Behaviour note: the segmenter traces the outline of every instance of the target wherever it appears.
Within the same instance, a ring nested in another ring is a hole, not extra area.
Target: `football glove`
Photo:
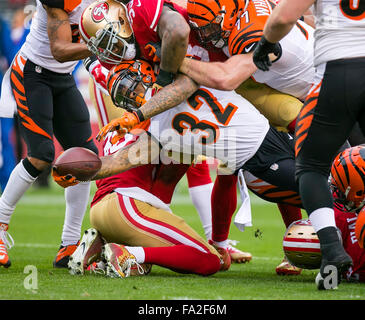
[[[152,96],[155,94],[164,87],[172,83],[174,79],[175,76],[174,73],[165,71],[161,69],[160,70],[155,82],[152,87]]]
[[[63,176],[59,175],[53,167],[52,170],[52,176],[54,181],[62,187],[65,188],[76,185],[80,182],[76,180],[76,177],[75,177],[70,174]]]
[[[277,61],[281,56],[282,52],[281,45],[278,43],[272,43],[266,40],[267,39],[263,36],[262,36],[255,49],[253,55],[253,61],[257,67],[259,69],[263,71],[268,71],[271,66],[273,62]],[[269,55],[271,53],[273,53],[277,58],[273,61],[270,60]]]
[[[103,67],[99,61],[95,56],[90,56],[92,57],[85,58],[83,61],[84,66],[91,76],[96,84],[104,93],[109,94],[107,88],[107,86],[106,82],[108,73],[107,69]]]
[[[161,43],[148,42],[146,46],[145,45],[145,50],[149,50],[148,55],[153,62],[155,63],[159,63],[161,59]]]
[[[117,135],[115,136],[111,139],[111,143],[114,144],[122,137],[127,133],[131,131],[134,127],[140,123],[141,121],[140,117],[138,116],[136,112],[130,113],[132,112],[125,112],[123,116],[119,118],[113,120],[101,129],[96,137],[97,140],[99,141],[105,138],[105,137],[108,133],[113,131],[117,131]]]

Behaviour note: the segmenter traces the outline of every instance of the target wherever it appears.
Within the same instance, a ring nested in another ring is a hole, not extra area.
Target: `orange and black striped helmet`
[[[130,112],[134,111],[144,104],[147,90],[152,87],[156,79],[154,71],[152,67],[148,62],[141,60],[126,60],[115,66],[110,70],[107,79],[107,85],[108,91],[113,102],[118,107],[120,107]],[[139,86],[140,83],[143,86]]]
[[[228,38],[237,20],[239,14],[243,9],[245,5],[245,0],[188,0],[187,5],[187,10],[189,18],[189,22],[192,29],[196,31],[198,39],[203,46],[206,46],[212,44],[217,48],[221,48],[227,44]]]
[[[358,211],[364,206],[365,202],[365,146],[363,145],[348,148],[338,154],[333,162],[331,169],[330,182],[336,202],[345,206],[348,211]]]

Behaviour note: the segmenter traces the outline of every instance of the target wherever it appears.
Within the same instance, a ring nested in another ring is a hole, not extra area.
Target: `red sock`
[[[212,182],[210,174],[209,166],[205,160],[202,163],[192,164],[189,168],[186,174],[187,175],[188,187],[191,188],[197,186],[208,184]]]
[[[297,118],[295,118],[292,122],[288,124],[287,128],[289,133],[293,134],[295,133],[295,129]]]
[[[236,209],[237,205],[237,176],[233,175],[217,175],[212,192],[211,200],[212,214],[212,240],[217,241],[223,241],[228,239],[228,236],[232,217]]]
[[[220,268],[220,259],[215,255],[209,252],[205,253],[193,247],[186,245],[176,245],[169,247],[150,247],[144,248],[145,254],[145,259],[144,263],[148,263],[157,265],[168,268],[180,273],[193,273],[201,275],[208,275],[216,273]]]
[[[286,227],[288,228],[291,223],[295,221],[303,219],[302,218],[301,209],[297,207],[291,205],[280,203],[277,204],[277,205],[279,209]]]

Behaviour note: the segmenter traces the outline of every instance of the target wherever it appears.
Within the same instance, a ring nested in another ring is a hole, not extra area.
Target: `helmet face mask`
[[[335,202],[343,206],[348,212],[356,212],[362,209],[365,204],[365,147],[360,145],[345,150],[336,156],[331,168],[331,172],[329,180],[331,189],[333,193]]]
[[[228,39],[241,11],[243,10],[244,6],[243,1],[239,0],[188,0],[187,7],[189,19],[189,23],[192,29],[196,32],[199,41],[201,45],[210,49],[213,47],[221,49],[228,43]]]
[[[226,32],[223,32],[221,26],[221,22],[224,18],[221,16],[217,16],[207,24],[199,27],[194,21],[190,21],[190,26],[196,33],[198,37],[198,42],[205,47],[210,47],[212,46],[216,48],[222,48],[227,44],[228,40],[228,36],[222,37],[222,33],[226,34]]]
[[[155,78],[151,67],[146,62],[147,68],[144,64],[145,69],[150,69],[148,73],[144,73],[142,70],[140,61],[126,61],[123,65],[115,66],[110,72],[107,81],[108,90],[115,105],[124,109],[129,112],[135,111],[144,104],[146,95],[148,91],[152,86],[155,80]]]
[[[106,0],[93,3],[83,11],[80,21],[80,32],[90,51],[97,56],[100,61],[110,64],[117,64],[124,60],[130,60],[135,58],[136,50],[134,35],[127,15],[127,8],[122,4],[113,0]]]
[[[87,44],[90,51],[98,57],[100,61],[112,64],[117,64],[125,59],[129,60],[135,58],[135,49],[133,49],[133,38],[129,39],[124,39],[119,36],[118,31],[114,28],[115,23],[109,23],[110,27],[102,29],[97,31],[96,36],[90,39]]]

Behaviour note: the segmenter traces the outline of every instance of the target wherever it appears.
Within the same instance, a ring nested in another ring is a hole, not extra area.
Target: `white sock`
[[[89,201],[91,182],[81,182],[74,186],[66,187],[65,192],[66,208],[65,217],[62,235],[62,245],[65,246],[75,244],[80,240],[81,230],[83,220],[87,207]]]
[[[207,239],[211,239],[212,233],[212,224],[211,201],[211,196],[214,183],[210,183],[203,185],[189,188],[189,191],[192,202],[196,209],[199,215],[204,231],[205,235]]]
[[[142,247],[137,247],[125,246],[125,247],[136,259],[137,263],[140,263],[138,264],[144,263],[145,259],[145,255],[144,248]]]
[[[15,209],[16,205],[21,198],[30,187],[37,178],[32,177],[25,168],[21,160],[15,167],[12,172],[2,195],[0,199],[0,222],[4,223],[9,224],[11,216]]]
[[[332,208],[328,208],[324,207],[325,208],[319,208],[314,211],[309,215],[309,219],[312,225],[316,232],[326,227],[336,227],[334,211]]]
[[[228,240],[221,241],[217,242],[219,241],[213,241],[213,243],[217,246],[221,248],[227,249],[229,245],[229,240],[227,239]]]

